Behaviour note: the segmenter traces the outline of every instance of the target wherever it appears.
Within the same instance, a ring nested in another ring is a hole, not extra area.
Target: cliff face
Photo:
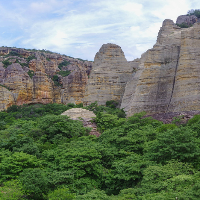
[[[37,51],[30,51],[23,49],[0,47],[0,84],[2,85],[0,91],[0,110],[4,110],[9,106],[14,104],[19,105],[33,103],[54,103],[52,102],[61,103],[68,103],[72,102],[71,99],[74,99],[73,103],[81,103],[85,92],[85,87],[87,83],[90,72],[92,67],[92,63],[88,61],[84,61],[61,55],[53,53]],[[8,88],[9,90],[5,89]]]
[[[196,23],[192,28],[182,29],[178,27],[170,20],[165,20],[159,32],[157,41],[153,48],[143,54],[139,62],[138,71],[127,84],[121,106],[123,108],[127,111],[128,116],[138,112],[145,111],[149,114],[179,111],[200,110],[200,106],[199,102],[200,96],[198,91],[199,83],[199,61],[200,51],[199,47],[200,41],[200,24]]]
[[[94,61],[93,67],[86,87],[86,91],[84,100],[84,104],[88,105],[93,102],[97,101],[99,105],[105,105],[106,101],[113,100],[120,102],[122,97],[124,93],[125,86],[133,71],[130,63],[126,60],[123,52],[119,46],[114,44],[104,44],[96,55]]]
[[[167,19],[163,23],[158,34],[157,41],[153,48],[144,53],[140,58],[128,63],[122,50],[118,45],[112,44],[104,44],[96,55],[93,63],[53,53],[12,48],[0,48],[0,110],[8,109],[7,107],[14,104],[21,105],[25,103],[61,103],[65,104],[70,103],[83,103],[87,105],[97,101],[99,105],[104,105],[107,101],[114,100],[118,102],[122,108],[126,111],[128,116],[144,111],[148,114],[164,113],[200,110],[200,28],[200,23],[197,21],[192,27],[183,29],[174,24],[172,20]]]

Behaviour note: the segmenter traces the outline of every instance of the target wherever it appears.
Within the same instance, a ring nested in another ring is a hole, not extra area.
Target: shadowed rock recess
[[[144,111],[149,115],[160,113],[167,113],[200,110],[200,21],[193,16],[181,16],[176,20],[180,23],[186,23],[192,25],[190,28],[181,28],[175,24],[172,20],[166,19],[159,31],[156,44],[142,55],[140,59],[136,59],[130,62],[127,61],[122,50],[118,45],[112,44],[104,44],[96,55],[93,63],[50,52],[45,52],[3,47],[0,48],[0,110],[8,109],[7,107],[14,104],[21,105],[25,103],[61,103],[65,104],[70,103],[81,103],[87,105],[97,101],[99,105],[105,105],[106,101],[114,100],[118,102],[121,108],[124,108],[128,116]]]

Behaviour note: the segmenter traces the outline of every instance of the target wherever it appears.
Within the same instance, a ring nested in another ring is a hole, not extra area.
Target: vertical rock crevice
[[[169,109],[169,105],[170,106],[174,91],[177,74],[178,66],[179,65],[180,53],[181,47],[179,46],[177,46],[178,50],[177,63],[175,69],[174,77],[172,87],[171,97],[170,97],[168,106],[167,107],[166,111],[167,113]]]

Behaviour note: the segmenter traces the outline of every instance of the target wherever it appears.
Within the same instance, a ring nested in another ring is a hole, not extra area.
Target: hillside
[[[35,103],[44,103],[42,104],[51,103],[81,103],[83,95],[92,66],[92,62],[86,61],[79,59],[71,58],[71,57],[43,50],[30,50],[13,48],[5,47],[1,47],[0,50],[0,94],[0,110],[6,109],[9,106],[14,104],[19,105]]]

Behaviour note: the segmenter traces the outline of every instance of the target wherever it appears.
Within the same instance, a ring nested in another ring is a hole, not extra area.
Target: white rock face
[[[96,117],[96,115],[91,111],[85,109],[79,108],[74,108],[70,109],[61,114],[62,115],[66,115],[70,117],[72,119],[77,119],[81,118],[85,120],[87,119],[90,120],[94,117]]]

